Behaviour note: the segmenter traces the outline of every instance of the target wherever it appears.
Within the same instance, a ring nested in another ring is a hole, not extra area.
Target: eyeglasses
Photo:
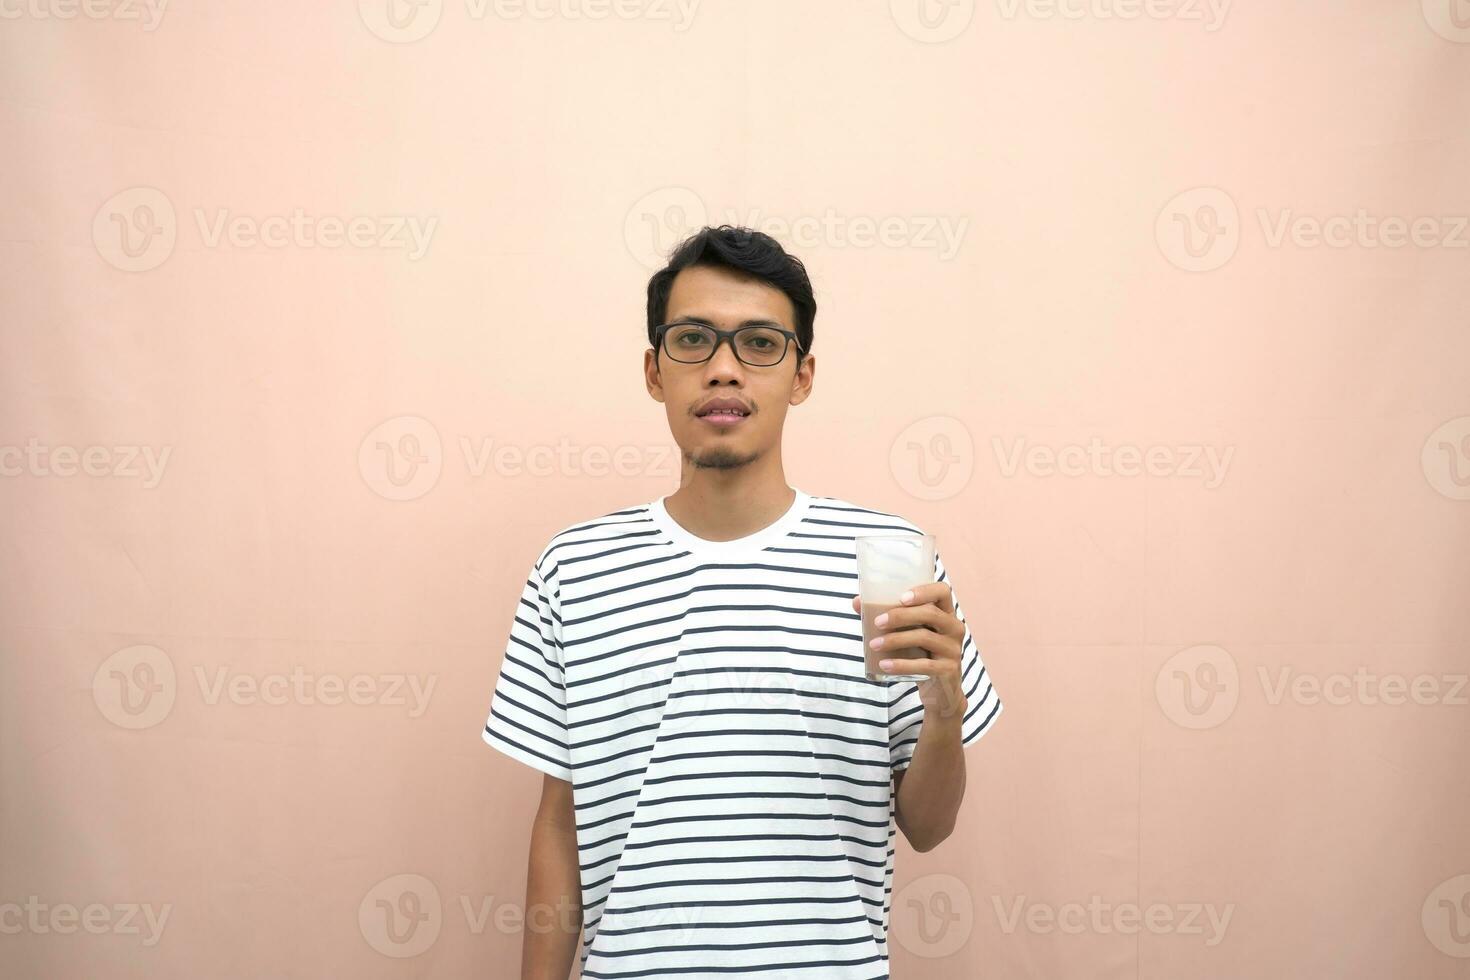
[[[703,363],[711,358],[722,340],[728,340],[738,360],[749,366],[764,367],[774,366],[782,362],[791,343],[797,341],[796,333],[774,326],[759,325],[742,327],[732,331],[719,329],[693,321],[675,321],[655,328],[655,341],[672,360],[682,363]],[[803,354],[797,342],[798,364]]]

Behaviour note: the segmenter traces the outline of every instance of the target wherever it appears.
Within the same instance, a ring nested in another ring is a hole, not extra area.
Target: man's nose
[[[739,374],[743,366],[736,356],[734,351],[732,338],[719,338],[715,349],[706,364],[707,371],[714,372],[725,375],[734,374]]]

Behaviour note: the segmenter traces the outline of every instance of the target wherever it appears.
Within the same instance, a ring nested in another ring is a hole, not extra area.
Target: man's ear
[[[808,354],[803,357],[801,365],[794,374],[790,405],[799,405],[809,397],[814,384],[815,362],[815,356]]]
[[[662,390],[661,377],[656,352],[652,349],[645,351],[644,367],[645,384],[651,396],[657,401],[661,403],[665,401]]]

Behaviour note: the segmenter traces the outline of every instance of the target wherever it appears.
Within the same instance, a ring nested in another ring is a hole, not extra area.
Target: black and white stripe
[[[864,679],[861,622],[850,603],[857,590],[854,536],[921,531],[900,517],[799,491],[788,513],[760,532],[735,541],[711,542],[692,536],[669,517],[662,499],[567,527],[554,535],[533,564],[520,599],[483,735],[489,745],[535,768],[573,783],[583,895],[583,977],[595,979],[676,977],[689,980],[737,975],[864,980],[888,977],[887,937],[894,867],[893,774],[910,763],[924,714],[914,682],[875,683]],[[976,742],[1003,709],[966,625],[961,678],[968,704],[961,728],[963,744]],[[936,580],[949,581],[936,554]]]

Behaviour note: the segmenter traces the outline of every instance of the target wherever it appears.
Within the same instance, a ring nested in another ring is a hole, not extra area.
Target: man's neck
[[[728,480],[696,480],[683,486],[665,499],[665,507],[670,516],[683,528],[698,537],[712,541],[728,541],[748,536],[774,523],[795,503],[796,491],[787,485],[784,475],[778,474],[778,480],[765,482],[759,487],[752,487],[742,481]]]

